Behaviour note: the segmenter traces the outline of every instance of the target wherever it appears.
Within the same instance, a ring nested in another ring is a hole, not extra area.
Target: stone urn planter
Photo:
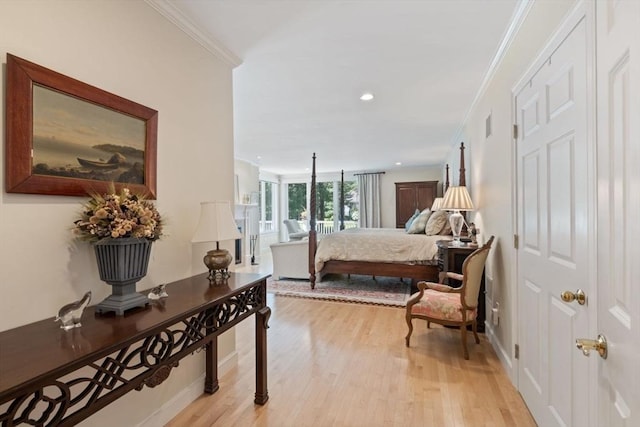
[[[148,298],[136,291],[136,282],[146,275],[150,256],[152,242],[146,239],[132,238],[108,238],[98,241],[94,245],[100,279],[112,286],[112,294],[96,306],[96,312],[103,313],[113,311],[118,315],[123,315],[126,310],[137,307],[143,307],[149,304]]]

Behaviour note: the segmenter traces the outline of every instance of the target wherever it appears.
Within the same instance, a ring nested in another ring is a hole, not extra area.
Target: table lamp
[[[442,203],[443,199],[442,197],[439,197],[435,198],[432,205],[431,210],[433,212],[440,210],[441,210]]]
[[[228,272],[228,268],[233,258],[227,249],[220,249],[218,242],[228,240],[235,240],[241,237],[231,211],[230,201],[213,201],[211,202],[202,202],[199,222],[191,243],[208,242],[216,242],[216,249],[208,251],[203,260],[209,271],[209,280],[211,285],[218,284],[224,284],[230,276]]]
[[[464,222],[465,224],[464,218],[460,211],[470,211],[475,209],[468,192],[465,186],[451,186],[446,192],[443,198],[440,208],[442,210],[451,210],[454,212],[450,215],[449,219],[455,242],[460,243],[460,235]]]

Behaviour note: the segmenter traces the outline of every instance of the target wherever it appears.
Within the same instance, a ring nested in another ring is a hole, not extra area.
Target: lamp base
[[[222,285],[227,284],[230,274],[226,268],[221,270],[209,270],[209,274],[208,278],[211,285]]]
[[[203,259],[204,263],[207,267],[209,271],[209,279],[210,285],[219,285],[226,284],[229,277],[228,267],[232,261],[232,257],[228,250],[224,249],[215,249],[207,252]]]
[[[454,239],[454,245],[460,245],[460,235],[465,221],[463,216],[460,212],[456,210],[449,217],[450,224]]]

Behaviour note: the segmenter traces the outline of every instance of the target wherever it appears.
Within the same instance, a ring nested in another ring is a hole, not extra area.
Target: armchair
[[[486,259],[494,239],[493,235],[486,244],[469,255],[465,260],[462,267],[462,274],[450,272],[441,272],[439,283],[431,283],[422,281],[417,284],[419,292],[413,294],[406,304],[406,320],[408,327],[408,333],[405,338],[407,347],[411,346],[409,341],[413,331],[412,319],[417,318],[426,320],[428,329],[432,322],[444,325],[458,327],[461,332],[463,355],[465,359],[469,359],[466,340],[467,326],[471,325],[476,344],[479,343],[476,320],[479,292]],[[462,285],[456,288],[443,284],[445,278],[450,278],[461,281]]]
[[[283,222],[287,228],[288,236],[290,241],[301,240],[309,235],[307,231],[302,230],[297,220],[291,219],[284,219]]]

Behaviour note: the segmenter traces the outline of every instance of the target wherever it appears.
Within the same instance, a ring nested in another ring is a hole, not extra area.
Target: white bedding
[[[424,234],[407,234],[404,229],[386,228],[354,228],[326,235],[319,239],[315,259],[315,266],[316,272],[321,272],[325,262],[331,260],[381,262],[424,263],[429,262],[437,258],[437,251],[436,240],[451,239],[451,236],[428,236]]]

